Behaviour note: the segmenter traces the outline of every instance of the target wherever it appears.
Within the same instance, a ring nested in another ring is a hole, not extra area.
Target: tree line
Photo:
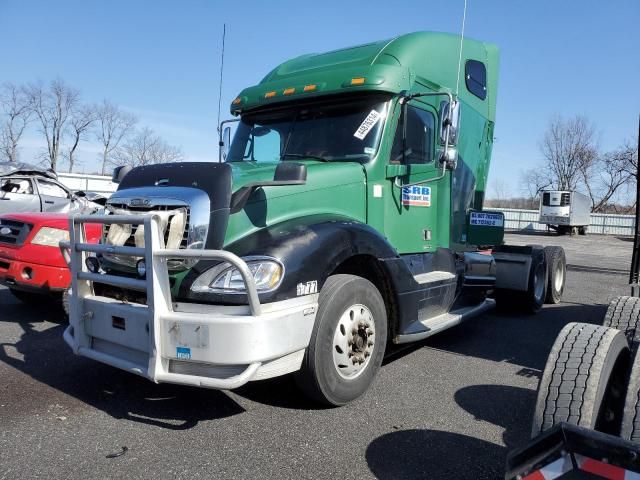
[[[530,199],[537,197],[542,190],[576,190],[590,196],[593,212],[608,213],[627,213],[635,208],[636,175],[638,170],[638,153],[637,140],[625,140],[616,148],[610,151],[601,151],[597,144],[596,127],[586,116],[577,115],[569,118],[557,116],[551,120],[539,143],[539,148],[543,160],[539,166],[521,172],[521,184]],[[631,204],[620,204],[617,193],[633,192]]]
[[[46,146],[38,159],[55,171],[63,161],[71,172],[78,166],[78,148],[83,141],[94,140],[100,147],[99,161],[102,175],[115,165],[129,165],[134,166],[183,160],[183,154],[180,148],[169,144],[147,126],[140,126],[137,117],[105,99],[98,104],[84,102],[79,90],[67,84],[60,78],[47,83],[37,82],[20,85],[5,82],[0,89],[0,112],[2,116],[0,127],[0,161],[18,162],[20,143],[29,127],[33,125]]]

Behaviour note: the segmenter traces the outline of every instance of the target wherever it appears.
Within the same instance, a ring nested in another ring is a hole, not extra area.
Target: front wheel
[[[366,279],[352,275],[340,274],[329,277],[320,292],[318,311],[309,346],[305,354],[301,370],[296,375],[296,381],[303,391],[312,398],[322,403],[333,406],[343,405],[361,396],[371,385],[382,362],[387,338],[387,319],[384,301],[378,289]]]

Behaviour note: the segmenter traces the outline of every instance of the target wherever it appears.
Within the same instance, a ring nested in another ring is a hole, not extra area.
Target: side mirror
[[[86,197],[86,192],[84,191],[77,191],[71,194],[73,195],[71,196],[76,197]]]
[[[231,127],[228,126],[224,128],[219,145],[221,149],[222,160],[226,160],[230,148],[231,140]]]
[[[452,171],[456,169],[458,160],[458,152],[456,148],[450,145],[447,150],[442,152],[442,154],[440,158],[440,162],[444,169]]]
[[[124,178],[132,169],[133,168],[129,165],[125,165],[123,166],[119,166],[114,169],[112,177],[112,183],[114,183],[119,184]]]
[[[450,103],[444,100],[440,105],[440,143],[445,145],[447,138],[446,139],[447,126],[449,126],[449,134],[448,145],[457,145],[457,141],[460,122],[460,102],[453,102],[453,109],[450,113]]]

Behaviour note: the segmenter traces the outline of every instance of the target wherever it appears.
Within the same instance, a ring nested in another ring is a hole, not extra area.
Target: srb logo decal
[[[431,207],[431,188],[423,186],[409,186],[404,188],[403,186],[401,196],[402,205],[413,206]]]

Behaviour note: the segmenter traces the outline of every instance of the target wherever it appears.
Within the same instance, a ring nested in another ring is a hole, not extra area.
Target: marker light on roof
[[[365,78],[363,77],[356,77],[351,79],[351,85],[363,85],[365,82]]]
[[[275,91],[270,91],[266,93],[265,93],[264,97],[267,98],[271,98],[276,96],[277,92]]]
[[[317,85],[313,84],[308,84],[310,85],[305,85],[303,89],[304,92],[309,92],[314,91],[317,89]]]
[[[284,89],[283,94],[286,95],[290,95],[294,93],[295,93],[295,88],[291,87],[292,88],[288,88]]]
[[[242,101],[243,100],[239,97],[238,97],[236,98],[232,101],[233,106],[234,105],[237,105],[241,103]]]

